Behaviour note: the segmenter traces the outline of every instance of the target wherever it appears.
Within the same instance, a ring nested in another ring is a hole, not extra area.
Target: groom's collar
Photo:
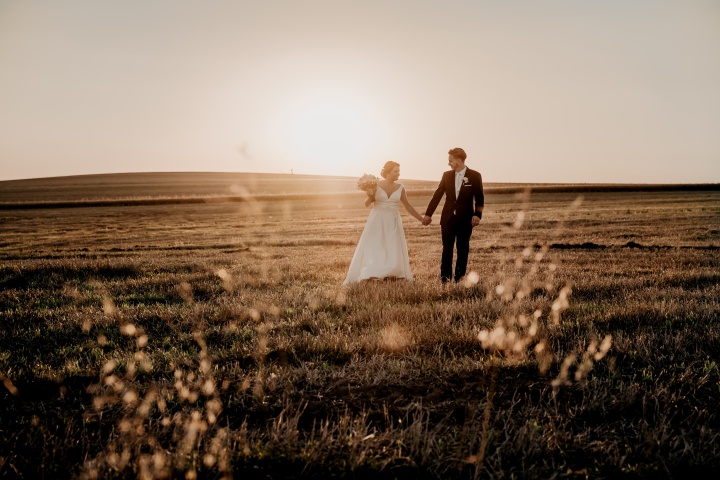
[[[453,171],[454,174],[462,174],[464,176],[466,173],[468,168],[466,165],[461,171],[457,172]]]

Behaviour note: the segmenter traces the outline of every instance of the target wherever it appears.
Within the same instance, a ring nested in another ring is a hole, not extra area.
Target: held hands
[[[430,216],[424,215],[423,216],[421,220],[421,221],[424,226],[430,225],[432,223],[432,219]],[[473,216],[471,222],[473,227],[477,227],[480,223],[480,218],[477,216]]]

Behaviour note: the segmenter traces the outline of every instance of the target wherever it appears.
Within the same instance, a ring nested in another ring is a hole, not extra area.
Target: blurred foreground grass
[[[672,476],[720,467],[719,373],[720,351],[720,192],[674,192],[560,193],[489,195],[482,225],[472,236],[468,282],[444,288],[437,279],[440,250],[439,226],[423,227],[404,217],[415,282],[370,282],[344,289],[341,284],[367,214],[360,194],[292,202],[20,210],[0,212],[0,474],[7,477],[292,478],[342,476],[384,478],[512,477],[545,478]],[[412,204],[422,209],[428,198],[413,195]]]

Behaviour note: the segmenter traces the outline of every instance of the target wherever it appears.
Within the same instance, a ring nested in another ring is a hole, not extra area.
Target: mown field
[[[0,183],[0,477],[17,478],[667,478],[708,475],[720,466],[720,198],[719,188],[610,190],[543,188],[517,193],[488,189],[485,214],[471,241],[470,274],[464,283],[447,287],[439,283],[440,232],[437,222],[427,228],[403,215],[415,282],[371,281],[348,288],[341,285],[368,212],[350,180],[266,177],[226,181],[187,174],[180,193],[160,176],[123,177],[121,182],[75,177],[71,187],[59,180]],[[243,201],[50,208],[53,201],[124,198],[176,198],[227,195],[230,184]],[[409,199],[420,211],[426,206],[433,182],[406,183],[417,190]],[[12,202],[47,202],[45,208],[8,208]],[[317,181],[323,182],[322,194],[303,197]]]

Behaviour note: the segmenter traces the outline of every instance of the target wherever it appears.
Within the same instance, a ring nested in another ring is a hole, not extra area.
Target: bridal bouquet
[[[373,175],[368,174],[364,174],[358,179],[357,186],[358,190],[361,190],[367,192],[371,190],[375,191],[377,187],[378,181],[377,177]]]

